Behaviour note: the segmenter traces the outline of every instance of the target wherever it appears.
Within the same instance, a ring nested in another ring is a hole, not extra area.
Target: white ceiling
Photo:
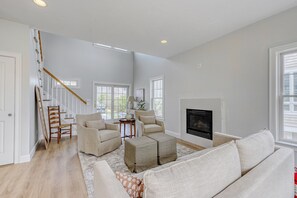
[[[45,31],[92,42],[96,42],[110,45],[134,51],[162,57],[169,57],[187,50],[228,33],[283,11],[292,7],[297,6],[297,0],[149,0],[45,0],[48,5],[46,8],[37,7],[31,0],[1,0],[0,5],[0,18],[11,20],[26,24]],[[159,42],[163,39],[168,40],[168,44],[162,46]]]

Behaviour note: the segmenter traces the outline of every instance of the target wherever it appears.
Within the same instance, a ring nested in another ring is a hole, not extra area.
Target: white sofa
[[[166,164],[137,175],[139,177],[143,177],[145,186],[144,197],[148,198],[169,197],[171,198],[176,197],[194,197],[205,198],[209,197],[222,198],[294,198],[294,153],[292,149],[278,147],[273,145],[275,140],[265,141],[270,138],[268,133],[265,132],[260,139],[255,135],[248,138],[244,138],[235,143],[234,141],[241,138],[220,133],[215,133],[213,143],[216,147],[211,148],[196,152],[178,159],[178,161]],[[94,169],[94,183],[95,197],[114,198],[129,197],[122,185],[116,178],[113,172],[105,161],[96,162]],[[262,157],[265,158],[252,167],[250,166]],[[271,151],[268,156],[264,156]],[[264,137],[268,134],[268,138]]]

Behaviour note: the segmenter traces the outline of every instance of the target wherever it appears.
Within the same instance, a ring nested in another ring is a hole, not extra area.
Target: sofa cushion
[[[159,132],[162,131],[162,127],[156,124],[146,124],[148,125],[144,125],[144,132],[147,133]]]
[[[112,130],[101,130],[97,133],[99,134],[99,139],[100,137],[101,142],[107,141],[115,138],[120,137],[120,132]]]
[[[260,132],[239,140],[236,140],[236,142],[240,158],[242,175],[246,173],[257,165],[267,157],[273,153],[274,151],[275,145],[273,136],[269,130],[264,130]]]
[[[156,123],[156,119],[155,116],[140,116],[140,121],[142,121],[145,125],[148,124],[155,124]]]
[[[145,186],[144,197],[149,198],[159,198],[168,197],[189,198],[193,197],[206,198],[212,197],[220,192],[240,177],[241,175],[240,161],[237,148],[234,142],[232,142],[219,146],[202,155],[173,165],[158,171],[149,170],[144,175],[144,184]]]
[[[86,127],[89,128],[94,128],[100,130],[106,129],[105,128],[105,124],[104,120],[98,120],[94,121],[86,121]]]

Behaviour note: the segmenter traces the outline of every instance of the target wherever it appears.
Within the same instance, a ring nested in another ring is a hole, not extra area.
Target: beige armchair
[[[101,156],[118,148],[121,144],[121,136],[118,125],[105,123],[105,129],[99,130],[95,128],[90,128],[86,127],[86,122],[89,121],[93,121],[102,120],[101,114],[99,113],[93,113],[95,114],[76,115],[77,124],[78,146],[78,150],[85,153],[90,154],[92,154],[96,156]]]
[[[144,111],[139,110],[135,111],[136,124],[137,130],[137,136],[139,137],[153,133],[161,132],[165,133],[165,129],[164,122],[155,118],[155,114],[153,110],[148,111]],[[155,119],[153,123],[151,119],[146,119],[145,117],[149,118],[149,117],[154,117]],[[146,116],[150,116],[148,117]]]

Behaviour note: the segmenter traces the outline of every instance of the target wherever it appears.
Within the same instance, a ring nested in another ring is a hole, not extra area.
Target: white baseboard
[[[165,133],[172,136],[180,139],[181,138],[181,134],[179,133],[168,130],[165,130]]]
[[[31,161],[34,156],[37,148],[37,146],[39,143],[39,142],[38,140],[32,149],[30,153],[30,159]]]
[[[20,158],[19,164],[20,163],[30,162],[31,159],[29,154],[27,155],[22,155]]]
[[[38,140],[30,152],[30,154],[26,155],[22,155],[20,158],[19,164],[20,163],[30,162],[34,156],[37,148],[37,146],[39,142]]]

